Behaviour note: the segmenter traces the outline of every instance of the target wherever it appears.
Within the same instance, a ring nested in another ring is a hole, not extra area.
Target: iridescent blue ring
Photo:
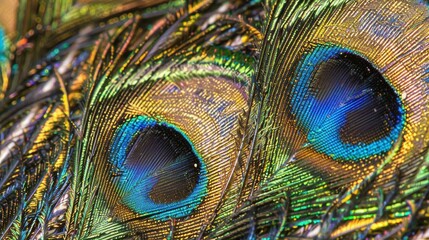
[[[119,180],[113,183],[121,196],[124,204],[135,212],[153,219],[165,221],[171,218],[180,218],[185,217],[192,213],[201,203],[207,194],[207,171],[206,166],[200,155],[195,149],[192,143],[183,131],[172,124],[162,121],[158,121],[152,118],[144,116],[138,116],[124,122],[115,132],[110,150],[110,161],[114,168],[113,172],[120,173]],[[193,153],[198,159],[200,167],[197,183],[191,193],[184,199],[170,203],[156,203],[149,197],[149,193],[158,181],[156,177],[150,176],[151,169],[132,169],[128,167],[126,163],[127,155],[135,137],[143,131],[148,128],[156,126],[156,125],[170,128],[181,134],[184,139],[188,142],[192,149]]]
[[[351,54],[366,59],[350,49],[333,45],[317,45],[312,51],[304,55],[297,68],[295,75],[296,84],[292,86],[292,97],[291,106],[292,112],[300,125],[308,131],[307,139],[309,144],[317,151],[329,155],[334,159],[349,160],[358,160],[367,158],[378,154],[382,154],[390,150],[396,140],[400,135],[404,127],[406,114],[402,102],[394,88],[386,81],[396,94],[396,106],[398,106],[398,111],[396,124],[392,127],[388,135],[369,143],[360,142],[356,144],[346,143],[341,139],[339,133],[341,128],[346,122],[346,116],[349,111],[355,111],[371,100],[367,95],[348,102],[343,106],[337,107],[338,99],[342,96],[329,96],[333,101],[321,101],[316,98],[315,93],[311,91],[312,77],[319,65],[342,54]]]

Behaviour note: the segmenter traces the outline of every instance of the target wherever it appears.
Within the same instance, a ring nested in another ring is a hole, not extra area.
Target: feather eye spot
[[[307,141],[319,152],[325,153],[335,159],[350,160],[359,160],[387,152],[400,135],[405,124],[405,111],[398,94],[380,72],[366,59],[351,50],[335,46],[318,46],[312,51],[305,55],[301,61],[296,72],[297,83],[293,90],[292,110],[299,122],[308,132]]]
[[[173,125],[165,122],[160,122],[148,117],[138,116],[127,121],[120,126],[114,136],[110,153],[110,161],[121,174],[119,181],[115,183],[124,204],[137,213],[159,220],[166,220],[170,218],[180,218],[185,217],[195,210],[202,201],[207,192],[207,172],[204,162],[186,135],[179,129]]]

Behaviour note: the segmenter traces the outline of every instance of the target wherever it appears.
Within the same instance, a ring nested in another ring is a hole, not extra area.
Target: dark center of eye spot
[[[340,112],[344,106],[348,106],[346,112],[346,119],[340,129],[340,138],[342,142],[352,144],[363,143],[367,144],[388,136],[392,129],[400,123],[401,119],[401,104],[396,93],[380,72],[376,69],[365,59],[357,55],[350,53],[342,53],[320,64],[313,76],[315,96],[318,100],[339,106],[335,109]]]
[[[155,125],[144,130],[135,137],[128,154],[126,161],[128,167],[140,172],[140,175],[146,178],[153,178],[156,182],[149,193],[149,197],[153,202],[166,204],[180,201],[188,197],[192,193],[198,182],[201,166],[199,159],[193,150],[189,142],[185,139],[181,133],[170,127],[162,125]]]

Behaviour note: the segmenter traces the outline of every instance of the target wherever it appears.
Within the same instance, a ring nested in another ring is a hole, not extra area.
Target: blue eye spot
[[[114,168],[114,172],[120,175],[119,179],[114,183],[124,204],[135,212],[154,219],[163,221],[173,218],[180,218],[188,216],[200,205],[207,193],[207,173],[206,166],[201,157],[193,146],[189,138],[178,128],[166,122],[160,122],[146,116],[138,116],[123,123],[115,132],[110,150],[110,161]]]
[[[297,68],[295,75],[296,84],[292,87],[292,98],[291,109],[298,123],[308,132],[307,141],[317,151],[329,155],[334,159],[343,160],[356,160],[365,159],[375,155],[383,154],[389,151],[400,135],[405,125],[405,111],[399,95],[379,71],[372,66],[368,61],[351,50],[336,46],[317,45],[311,52],[304,55]]]

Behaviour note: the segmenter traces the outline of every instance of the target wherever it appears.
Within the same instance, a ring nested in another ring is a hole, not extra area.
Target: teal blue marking
[[[326,154],[335,159],[350,160],[357,160],[367,158],[371,156],[387,152],[393,144],[393,141],[399,137],[405,125],[405,111],[402,103],[398,96],[397,98],[399,109],[398,123],[394,126],[389,135],[369,144],[361,143],[354,144],[344,143],[340,138],[340,129],[345,124],[347,112],[356,110],[362,107],[369,100],[368,97],[361,97],[352,101],[348,101],[344,106],[340,106],[341,99],[337,95],[333,94],[326,99],[320,100],[316,98],[316,93],[311,92],[312,77],[315,71],[320,64],[343,53],[360,55],[353,51],[342,47],[336,46],[318,45],[309,53],[304,55],[297,68],[296,77],[297,82],[292,89],[292,112],[298,121],[298,124],[308,131],[307,140],[318,151]]]
[[[8,60],[8,41],[4,30],[1,26],[0,28],[0,62],[2,63],[6,63]]]
[[[171,124],[163,121],[159,121],[145,116],[139,116],[130,119],[121,125],[116,131],[114,135],[110,151],[110,161],[116,168],[115,172],[121,173],[121,176],[116,184],[118,190],[122,196],[122,200],[129,208],[138,213],[156,220],[166,221],[171,218],[180,218],[185,217],[192,213],[201,203],[207,194],[207,185],[208,183],[206,166],[200,155],[196,150],[190,140],[182,130]],[[155,203],[148,195],[157,182],[157,178],[149,175],[151,170],[145,169],[129,169],[125,163],[128,151],[132,144],[132,140],[142,131],[156,125],[160,125],[171,128],[180,133],[187,141],[191,147],[193,152],[198,159],[200,164],[200,175],[197,183],[191,194],[184,199],[176,202],[166,204],[160,203]]]

